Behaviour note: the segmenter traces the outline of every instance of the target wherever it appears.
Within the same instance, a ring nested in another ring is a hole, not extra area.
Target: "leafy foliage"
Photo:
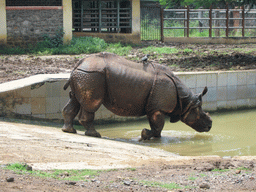
[[[86,53],[86,54],[99,52],[104,51],[107,47],[108,45],[103,39],[90,37],[73,37],[71,42],[72,43],[63,45],[62,41],[62,37],[60,36],[61,32],[57,32],[55,36],[54,37],[50,37],[46,35],[44,37],[44,41],[40,42],[34,46],[33,45],[29,45],[26,47],[14,47],[0,46],[0,53],[3,54],[25,54],[46,55],[67,54],[82,54]]]
[[[59,46],[63,45],[63,37],[64,33],[63,28],[58,28],[56,31],[54,36],[52,37],[49,36],[49,34],[44,34],[43,37],[43,42],[39,43],[38,47],[39,46],[40,46],[48,48],[52,48],[61,47]]]
[[[242,5],[248,6],[251,8],[256,4],[255,0],[216,0],[160,0],[161,5],[165,6],[167,8],[175,8],[179,6],[191,6],[197,8],[201,7],[205,8],[209,8],[212,4],[212,6],[221,7],[225,7],[227,3],[231,6],[233,7],[236,6],[244,6]]]

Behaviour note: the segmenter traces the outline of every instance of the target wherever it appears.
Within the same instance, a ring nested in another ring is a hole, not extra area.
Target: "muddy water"
[[[149,124],[146,120],[108,124],[96,126],[96,129],[100,132],[102,136],[110,139],[119,140],[136,144],[160,148],[183,156],[217,155],[221,156],[252,155],[256,155],[256,109],[252,110],[247,110],[224,113],[216,113],[211,115],[213,120],[213,126],[210,132],[206,133],[199,133],[181,122],[172,124],[166,120],[165,126],[160,139],[152,139],[148,141],[138,142],[142,128],[149,128]]]

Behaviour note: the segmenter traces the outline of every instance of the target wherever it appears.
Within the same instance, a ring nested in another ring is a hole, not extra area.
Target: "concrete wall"
[[[177,43],[192,43],[209,44],[239,44],[252,43],[256,43],[256,37],[227,37],[229,38],[223,37],[212,37],[214,38],[206,37],[164,37],[164,42]]]
[[[129,43],[134,43],[136,44],[141,42],[140,36],[139,34],[127,33],[89,33],[77,32],[73,32],[73,35],[76,37],[87,36],[94,37],[98,37],[103,39],[107,42],[111,42],[116,43],[116,42]]]
[[[10,6],[6,7],[5,0],[0,0],[0,44],[21,45],[30,43],[34,43],[41,40],[43,35],[46,34],[51,35],[49,36],[55,35],[56,30],[59,27],[63,28],[64,32],[65,32],[63,40],[65,44],[66,43],[70,42],[72,38],[72,0],[62,0],[62,6]]]
[[[6,12],[7,26],[7,40],[8,44],[13,45],[20,45],[28,43],[34,43],[41,40],[44,34],[51,36],[55,35],[57,29],[63,27],[63,9],[57,10],[46,10],[42,8],[41,10],[33,9],[17,9],[10,7]]]
[[[72,39],[72,0],[62,0],[63,10],[63,29],[65,34],[64,34],[63,38],[64,44],[69,43]]]
[[[5,6],[6,8],[5,0],[0,0],[0,44],[6,44],[7,42],[7,36],[6,21],[6,11]]]
[[[53,75],[38,75],[27,78],[6,83],[0,84],[0,116],[23,115],[31,117],[46,119],[62,119],[61,111],[69,99],[68,95],[69,91],[64,91],[63,86],[69,77],[69,74],[57,74]],[[251,108],[256,108],[256,70],[251,71],[240,71],[218,72],[206,72],[190,73],[186,72],[182,73],[176,73],[183,81],[195,93],[201,92],[206,85],[209,90],[203,99],[203,109],[206,111],[212,111],[228,109]],[[109,119],[113,120],[118,119],[125,119],[115,115],[107,110],[103,106],[96,112],[96,119]]]

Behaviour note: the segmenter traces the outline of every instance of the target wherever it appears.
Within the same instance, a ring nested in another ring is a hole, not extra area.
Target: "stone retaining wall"
[[[69,77],[69,74],[60,74],[50,75],[38,75],[27,78],[6,83],[0,84],[0,116],[21,115],[38,118],[47,119],[62,119],[61,111],[69,99],[68,95],[69,91],[64,91],[63,87]],[[240,71],[218,72],[201,72],[193,73],[188,72],[176,73],[191,90],[195,93],[201,92],[206,85],[209,90],[203,100],[203,109],[206,111],[213,111],[230,109],[249,108],[256,108],[256,70],[252,70],[250,71]],[[118,119],[124,119],[124,117],[120,117],[115,115],[102,106],[96,113],[96,119],[109,119],[113,120]]]
[[[48,34],[50,36],[54,35],[57,29],[63,26],[63,9],[57,10],[29,10],[23,9],[25,10],[6,10],[7,28],[7,40],[8,44],[13,45],[21,45],[31,43],[33,44],[41,40],[44,34]]]

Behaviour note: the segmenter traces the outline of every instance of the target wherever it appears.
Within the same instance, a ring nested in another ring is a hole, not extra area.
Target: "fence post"
[[[215,18],[217,18],[217,20],[215,20],[215,27],[217,27],[216,29],[215,30],[215,37],[219,37],[220,35],[220,30],[221,29],[217,28],[220,27],[220,21],[218,20],[220,13],[219,15],[219,11],[215,11]],[[218,8],[219,10],[219,7]]]
[[[189,37],[189,7],[187,5],[187,37]]]
[[[244,37],[245,27],[245,15],[244,11],[244,9],[245,11],[244,6],[242,6],[242,37]]]
[[[203,11],[199,11],[198,13],[199,23],[199,32],[201,33],[204,31],[202,29],[203,25],[203,21],[200,19],[203,18]]]
[[[187,31],[186,27],[188,26],[186,26],[187,22],[186,24],[187,13],[188,12],[184,11],[184,37],[188,36],[187,35]]]
[[[228,2],[226,5],[226,37],[228,37],[229,31],[229,18],[228,11],[229,13]]]
[[[212,37],[212,5],[210,6],[209,15],[209,37]]]

